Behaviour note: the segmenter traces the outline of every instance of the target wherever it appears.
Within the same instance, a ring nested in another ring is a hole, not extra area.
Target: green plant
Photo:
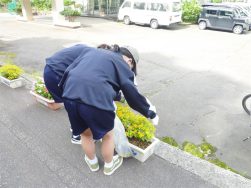
[[[215,154],[215,153],[217,149],[213,146],[210,144],[206,142],[201,143],[203,144],[198,145],[199,149],[203,152],[204,156],[206,156]]]
[[[36,8],[38,10],[42,10],[40,11],[46,10],[50,10],[52,6],[52,1],[50,0],[32,0],[32,6]]]
[[[50,94],[45,85],[41,80],[38,80],[35,84],[35,90],[34,88],[35,93],[39,94],[39,95],[43,96],[43,97],[51,100],[52,98],[51,94]]]
[[[204,155],[202,151],[194,144],[190,142],[185,141],[182,145],[183,150],[197,157],[204,159]]]
[[[161,140],[166,143],[175,147],[179,147],[178,143],[176,142],[174,138],[170,137],[162,137]]]
[[[6,64],[1,67],[0,68],[0,75],[10,80],[13,80],[19,78],[22,73],[23,73],[23,69],[13,64]]]
[[[75,1],[68,0],[64,0],[64,6],[68,6],[76,4],[75,3]]]
[[[126,134],[128,138],[132,138],[145,142],[150,142],[154,136],[155,130],[156,130],[153,124],[146,118],[139,114],[136,114],[130,110],[130,109],[127,105],[119,103],[115,103],[117,104],[117,114],[123,124],[125,128]]]
[[[185,22],[193,23],[197,23],[199,15],[201,11],[201,6],[197,3],[199,2],[195,0],[187,1],[189,0],[185,0],[182,5],[182,20]]]
[[[11,2],[11,0],[0,0],[0,5],[6,6],[7,4]]]
[[[65,16],[67,20],[68,19],[71,23],[72,20],[73,22],[76,16],[80,16],[82,14],[77,10],[75,10],[70,7],[66,7],[63,11],[60,12],[60,14]]]
[[[16,4],[15,11],[18,15],[22,15],[22,6],[20,2],[18,1]]]

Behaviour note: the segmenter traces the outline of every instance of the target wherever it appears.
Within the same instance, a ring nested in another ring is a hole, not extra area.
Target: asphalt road
[[[244,95],[251,92],[250,74],[251,70],[250,62],[251,54],[251,32],[247,32],[242,35],[236,35],[230,32],[209,30],[198,30],[197,25],[182,25],[154,30],[146,26],[133,25],[127,26],[120,23],[99,19],[81,18],[82,28],[74,30],[52,26],[50,20],[46,20],[27,23],[17,22],[14,18],[10,20],[2,17],[0,21],[1,26],[0,31],[0,51],[9,51],[14,52],[18,55],[14,62],[21,66],[29,73],[35,72],[42,73],[45,57],[49,56],[64,46],[68,46],[79,42],[91,45],[97,45],[101,43],[118,44],[126,44],[134,46],[139,49],[140,55],[139,74],[138,78],[139,90],[151,99],[156,106],[160,117],[160,123],[157,129],[157,136],[172,136],[181,144],[185,140],[200,144],[204,138],[218,149],[217,154],[219,158],[238,171],[251,175],[251,139],[245,142],[241,140],[251,135],[250,119],[243,111],[241,107],[241,100]]]

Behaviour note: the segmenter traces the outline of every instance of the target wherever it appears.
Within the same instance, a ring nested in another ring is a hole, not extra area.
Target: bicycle
[[[242,106],[245,111],[248,115],[251,115],[251,94],[249,94],[245,96],[242,100]]]
[[[251,94],[249,94],[245,96],[242,100],[242,106],[245,112],[250,116],[251,116]],[[245,141],[246,141],[251,138],[251,136],[249,136],[244,139],[242,140]]]

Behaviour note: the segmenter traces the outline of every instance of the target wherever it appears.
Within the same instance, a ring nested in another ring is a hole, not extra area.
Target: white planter
[[[129,145],[131,148],[131,149],[137,154],[133,157],[140,161],[143,162],[151,156],[154,152],[154,150],[156,146],[159,142],[160,141],[156,138],[154,138],[153,137],[152,142],[146,149],[142,149],[137,146],[133,145],[134,144],[129,143]]]
[[[24,85],[25,85],[24,79],[23,78],[19,78],[12,80],[10,80],[4,77],[0,76],[0,78],[1,82],[8,86],[12,88],[16,88],[21,87]]]
[[[30,94],[34,96],[35,96],[36,100],[40,103],[48,107],[48,103],[52,103],[51,104],[56,102],[54,100],[50,100],[45,98],[40,95],[39,95],[33,91],[30,91]]]

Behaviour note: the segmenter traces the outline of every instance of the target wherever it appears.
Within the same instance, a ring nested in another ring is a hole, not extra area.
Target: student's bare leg
[[[110,163],[113,159],[114,151],[114,137],[113,130],[109,131],[102,139],[102,143],[101,150],[102,156],[104,160],[106,163]]]
[[[89,127],[88,129],[87,129],[81,134],[81,138],[82,142],[81,144],[84,151],[86,155],[90,160],[94,159],[96,155],[95,148],[95,144],[93,138],[93,137],[92,133]]]

